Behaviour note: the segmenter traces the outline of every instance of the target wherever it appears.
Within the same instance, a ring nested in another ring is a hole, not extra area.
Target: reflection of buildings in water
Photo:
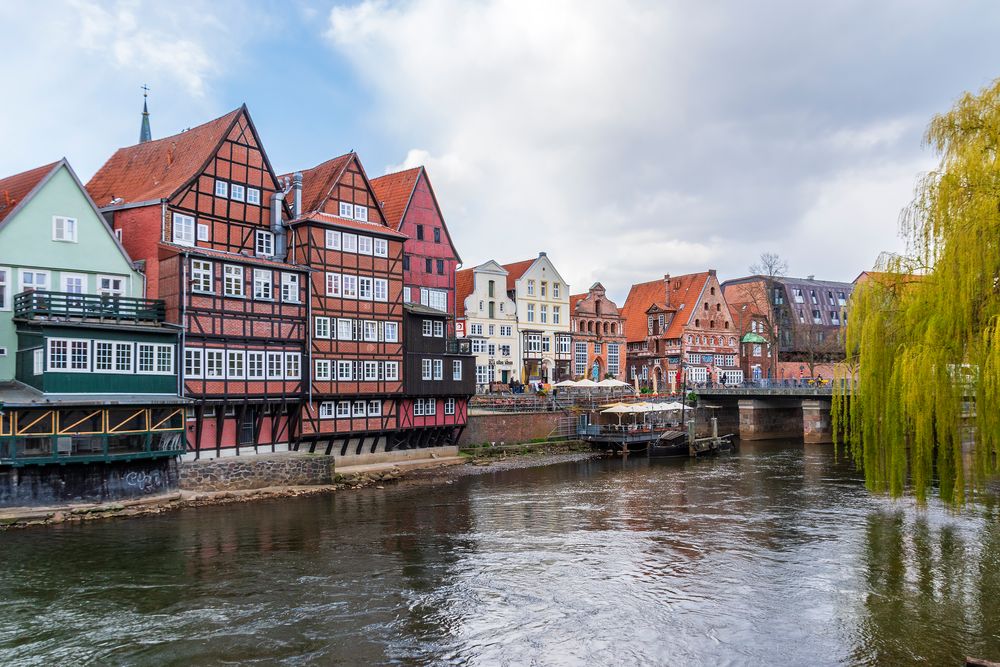
[[[990,510],[978,536],[960,534],[961,524],[930,525],[927,515],[911,519],[902,511],[871,514],[867,520],[861,561],[864,566],[863,595],[855,640],[854,660],[868,664],[952,664],[961,655],[1000,656],[1000,641],[996,629],[1000,614],[1000,524],[994,510]],[[981,549],[972,548],[977,542]]]

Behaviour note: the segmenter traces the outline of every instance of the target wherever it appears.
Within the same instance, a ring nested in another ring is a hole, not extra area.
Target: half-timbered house
[[[119,149],[96,173],[86,187],[131,256],[145,262],[148,294],[165,300],[167,321],[182,325],[181,393],[197,401],[187,418],[187,444],[194,457],[284,449],[295,434],[303,390],[308,301],[308,271],[287,258],[287,231],[283,221],[290,211],[283,188],[275,175],[245,105],[221,117],[172,136]]]
[[[343,456],[391,450],[406,444],[399,430],[399,405],[403,390],[403,243],[406,237],[388,224],[357,154],[348,153],[301,172],[301,192],[294,188],[290,259],[310,268],[311,284],[308,384],[297,448]]]

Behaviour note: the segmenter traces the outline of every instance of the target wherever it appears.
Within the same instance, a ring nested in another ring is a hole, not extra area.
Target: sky
[[[1000,2],[970,0],[949,3],[896,0],[822,3],[781,0],[746,2],[442,0],[237,2],[224,0],[12,2],[0,2],[0,71],[7,93],[0,109],[0,175],[15,173],[66,156],[85,182],[118,147],[138,141],[143,84],[148,84],[153,137],[167,136],[217,117],[246,102],[277,173],[303,169],[353,149],[371,176],[425,164],[465,267],[493,259],[505,264],[546,252],[575,293],[599,280],[621,304],[631,283],[714,268],[722,280],[742,276],[762,252],[776,252],[788,261],[788,275],[847,281],[872,266],[881,251],[900,251],[897,216],[912,198],[916,179],[937,163],[921,138],[930,118],[1000,76]]]

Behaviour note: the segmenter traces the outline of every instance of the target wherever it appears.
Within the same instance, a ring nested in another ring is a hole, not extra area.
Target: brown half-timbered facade
[[[283,221],[291,210],[283,200],[285,192],[274,173],[245,106],[212,121],[174,136],[117,150],[86,186],[132,257],[146,261],[149,293],[167,303],[167,320],[183,325],[181,379],[184,395],[198,402],[187,414],[188,451],[196,457],[282,448],[294,438],[304,389],[309,292],[308,269],[287,259],[287,230]]]
[[[399,439],[398,412],[403,389],[403,235],[388,225],[357,155],[351,152],[301,173],[301,194],[294,197],[290,258],[310,268],[311,314],[309,341],[309,385],[297,441],[297,448],[343,455],[391,450],[404,444]]]

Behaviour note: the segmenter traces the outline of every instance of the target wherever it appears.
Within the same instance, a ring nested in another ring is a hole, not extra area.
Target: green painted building
[[[171,457],[183,451],[184,403],[178,396],[177,348],[179,328],[165,323],[165,303],[144,298],[144,277],[132,262],[65,159],[0,181],[0,466]]]

